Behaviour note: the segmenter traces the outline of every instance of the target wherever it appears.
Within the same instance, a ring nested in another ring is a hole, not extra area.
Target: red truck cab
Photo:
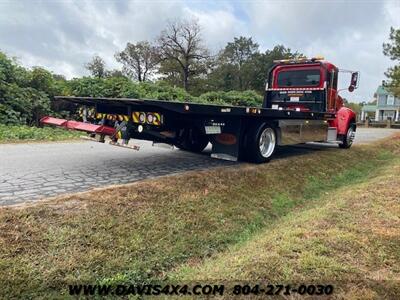
[[[338,87],[339,69],[333,64],[319,57],[310,59],[306,58],[278,60],[269,72],[268,81],[266,87],[266,91],[263,106],[266,108],[302,111],[314,111],[331,113],[335,113],[335,119],[329,119],[329,126],[337,129],[336,134],[341,141],[346,140],[347,142],[342,143],[343,147],[348,147],[352,142],[354,135],[356,119],[356,115],[351,109],[344,107],[342,97],[340,97]],[[352,72],[351,81],[348,91],[352,91],[357,88],[359,75],[358,72]]]

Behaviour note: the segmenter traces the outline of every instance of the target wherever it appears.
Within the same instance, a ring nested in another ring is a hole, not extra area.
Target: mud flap
[[[241,136],[241,120],[230,120],[225,123],[220,134],[215,134],[211,136],[210,140],[212,144],[212,152],[211,157],[221,159],[233,161],[237,161],[239,156]]]

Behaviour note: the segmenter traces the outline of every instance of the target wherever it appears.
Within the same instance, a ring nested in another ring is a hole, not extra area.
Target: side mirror
[[[349,92],[353,92],[358,86],[359,76],[359,72],[352,72],[351,75],[351,80],[350,85],[348,89]]]

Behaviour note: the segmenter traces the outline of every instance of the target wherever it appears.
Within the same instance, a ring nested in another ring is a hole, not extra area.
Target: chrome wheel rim
[[[262,132],[259,139],[259,144],[260,154],[265,158],[269,158],[272,154],[274,150],[276,142],[275,133],[273,129],[271,128],[265,128]]]
[[[352,144],[354,140],[355,134],[353,127],[350,127],[348,130],[346,140],[347,140],[347,144],[350,145]]]

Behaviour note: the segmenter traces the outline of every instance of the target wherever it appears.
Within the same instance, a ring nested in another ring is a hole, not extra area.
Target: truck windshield
[[[306,70],[294,70],[282,71],[278,73],[277,83],[279,87],[291,87],[314,86],[318,86],[320,82],[320,69],[308,69]]]

